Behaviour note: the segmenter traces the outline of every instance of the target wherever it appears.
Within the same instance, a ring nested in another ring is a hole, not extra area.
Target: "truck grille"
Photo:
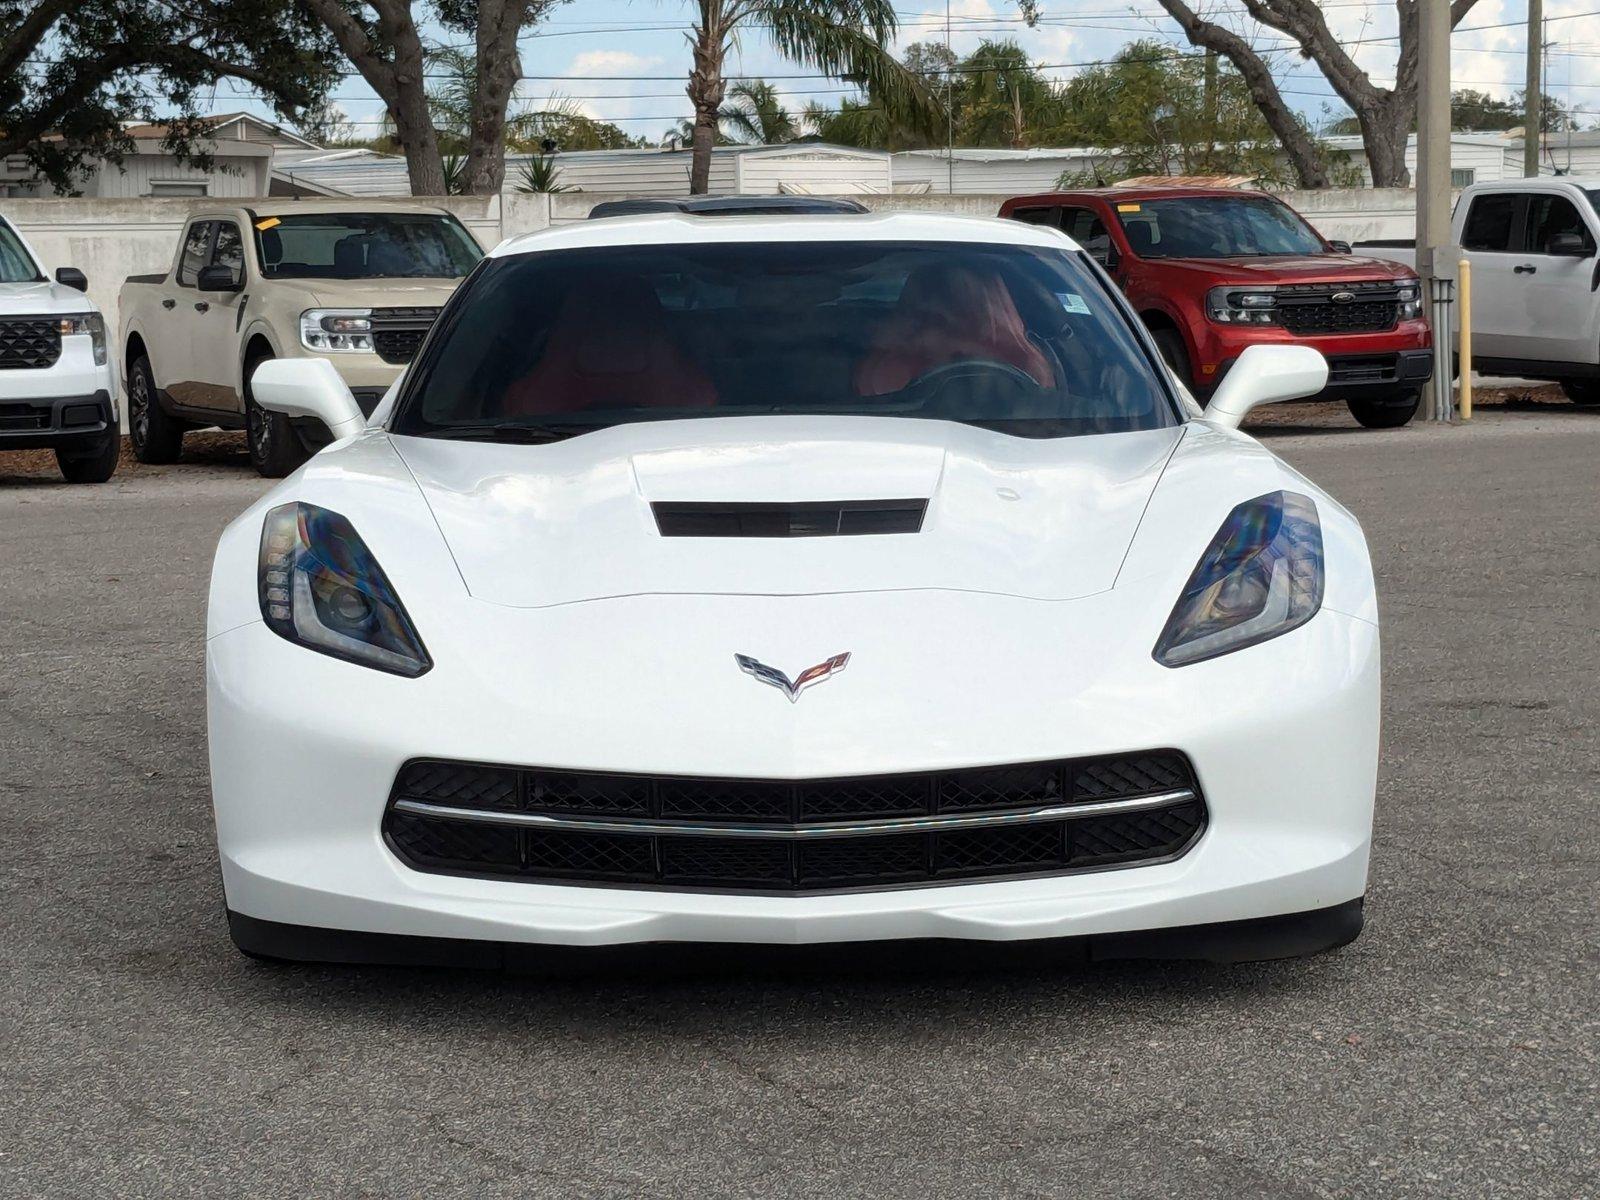
[[[429,329],[438,315],[439,309],[434,307],[380,308],[372,310],[372,336],[375,350],[385,362],[398,365],[409,363],[418,351]]]
[[[383,824],[390,847],[410,866],[421,871],[543,882],[767,892],[816,892],[1048,874],[1167,859],[1185,852],[1204,828],[1207,811],[1186,758],[1174,750],[1113,758],[1025,764],[947,772],[793,781],[612,775],[420,760],[406,764],[398,774]]]
[[[47,402],[42,408],[26,403],[0,403],[0,431],[36,431],[50,428],[52,420],[52,408]]]
[[[61,339],[58,321],[50,319],[0,319],[0,369],[45,369],[54,365],[60,357]]]
[[[1343,284],[1315,284],[1279,286],[1276,290],[1276,314],[1281,325],[1292,333],[1306,335],[1383,331],[1394,327],[1398,319],[1399,302],[1397,285],[1386,280]],[[1335,301],[1334,296],[1350,298]]]

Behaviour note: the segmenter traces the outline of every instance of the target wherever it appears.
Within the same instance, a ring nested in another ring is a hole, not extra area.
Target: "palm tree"
[[[694,61],[686,91],[694,109],[691,193],[703,194],[708,190],[711,152],[720,124],[727,88],[723,70],[726,54],[740,28],[760,25],[788,59],[828,75],[859,80],[878,102],[931,123],[938,113],[938,103],[918,77],[903,67],[886,48],[898,28],[893,0],[694,0],[698,11],[690,37]]]
[[[735,141],[747,144],[776,145],[792,141],[799,131],[795,119],[783,105],[777,89],[765,80],[736,83],[730,90],[731,101],[722,107],[719,115],[723,128]]]

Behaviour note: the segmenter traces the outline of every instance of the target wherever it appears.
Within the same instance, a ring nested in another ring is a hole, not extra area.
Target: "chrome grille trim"
[[[1187,788],[1109,801],[1069,803],[1019,811],[950,814],[920,817],[886,818],[797,825],[764,825],[730,822],[691,822],[672,820],[557,816],[517,811],[491,811],[442,805],[406,798],[393,801],[392,809],[419,817],[568,832],[684,836],[796,841],[876,835],[939,832],[1069,820],[1158,808],[1195,800],[1195,792]]]

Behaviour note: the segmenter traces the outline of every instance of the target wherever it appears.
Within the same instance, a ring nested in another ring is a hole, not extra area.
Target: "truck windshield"
[[[314,213],[265,217],[255,222],[255,238],[263,275],[272,279],[461,278],[482,258],[482,252],[463,226],[451,217],[429,214],[364,213]]]
[[[1015,246],[947,243],[801,241],[637,246],[540,252],[491,260],[448,307],[411,376],[392,429],[401,434],[525,441],[553,440],[619,423],[707,417],[840,414],[954,420],[1031,438],[1149,429],[1177,423],[1177,408],[1131,321],[1078,253]]]
[[[11,283],[34,282],[43,278],[37,266],[17,235],[4,221],[0,221],[0,283]]]
[[[1132,251],[1141,258],[1216,258],[1268,255],[1318,255],[1328,253],[1321,239],[1307,223],[1287,205],[1268,197],[1190,197],[1118,203],[1114,206]]]

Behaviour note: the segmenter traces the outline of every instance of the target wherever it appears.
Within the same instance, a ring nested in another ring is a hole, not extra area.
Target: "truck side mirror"
[[[1329,365],[1320,352],[1303,345],[1257,345],[1249,346],[1241,353],[1205,408],[1205,419],[1224,428],[1237,428],[1246,414],[1256,406],[1314,395],[1326,387]]]
[[[234,269],[220,264],[213,264],[200,268],[197,279],[198,290],[210,292],[235,292],[242,289],[242,281]]]
[[[256,369],[250,380],[251,395],[260,407],[296,418],[309,417],[322,421],[336,441],[357,434],[367,424],[353,395],[333,364],[324,358],[265,359]]]
[[[88,280],[83,271],[74,267],[62,267],[57,269],[55,276],[56,282],[86,293],[88,289]]]
[[[1328,243],[1332,252],[1336,254],[1349,255],[1353,253],[1352,245],[1349,241],[1338,239],[1329,239]]]
[[[1555,256],[1582,258],[1590,257],[1594,252],[1581,233],[1569,230],[1560,232],[1551,237],[1546,245],[1548,253]]]

